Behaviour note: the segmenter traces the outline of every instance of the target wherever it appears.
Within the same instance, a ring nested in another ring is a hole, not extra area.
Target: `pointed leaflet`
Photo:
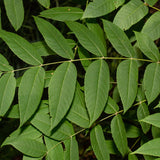
[[[98,125],[93,128],[92,129],[90,133],[91,146],[92,146],[94,152],[97,158],[97,159],[102,160],[108,160],[110,159],[109,154],[105,140],[103,133],[103,131],[100,125]]]
[[[26,71],[23,76],[19,87],[18,96],[19,101],[20,119],[20,124],[21,126],[33,115],[37,108],[40,102],[41,97],[43,92],[44,80],[45,72],[43,68],[39,67],[34,67],[36,68],[32,68]]]
[[[84,93],[80,90],[80,86],[78,82],[77,81],[76,89],[73,101],[71,107],[71,109],[70,109],[68,114],[66,118],[72,122],[83,128],[88,128],[89,126],[89,118],[87,110],[85,104]]]
[[[106,49],[105,45],[104,45],[102,40],[93,32],[83,25],[77,22],[66,22],[67,25],[74,33],[82,46],[87,49],[87,50],[93,54],[97,55],[98,56],[106,56],[107,52],[106,54]]]
[[[56,27],[55,27],[50,23],[47,21],[41,18],[35,17],[34,18],[34,19],[38,28],[45,40],[45,41],[50,48],[60,56],[64,58],[71,59],[72,59],[74,55],[72,51],[72,49],[69,45],[67,41]]]
[[[79,155],[78,144],[75,138],[76,137],[72,137],[71,135],[70,139],[65,140],[64,143],[65,147],[64,156],[64,160],[79,160]]]
[[[159,61],[160,59],[160,55],[159,50],[153,41],[147,34],[143,33],[135,32],[136,37],[140,50],[149,58],[154,61]]]
[[[39,65],[43,63],[43,61],[40,55],[39,56],[36,50],[33,45],[26,40],[20,36],[14,33],[3,31],[5,30],[0,30],[0,36],[5,42],[14,53],[16,55],[22,60],[27,63],[33,65]]]
[[[50,7],[50,0],[38,0],[38,1],[43,7],[48,8]]]
[[[142,19],[148,12],[148,7],[144,5],[144,3],[140,0],[132,0],[128,2],[128,3],[123,6],[122,7],[118,12],[115,17],[113,23],[120,27],[121,29],[126,30],[128,29],[133,25]]]
[[[138,104],[139,102],[140,104],[138,107],[137,112],[137,116],[138,120],[144,119],[146,117],[150,114],[148,108],[148,106],[143,102],[144,103],[140,103],[140,102],[144,101],[145,97],[144,92],[142,89],[142,87],[140,87],[139,89],[138,87],[137,99],[136,97]],[[140,122],[141,126],[144,133],[147,133],[149,131],[150,127],[150,125],[141,121]]]
[[[1,54],[0,55],[0,71],[9,71],[13,70],[13,67],[9,65],[9,64],[5,57]]]
[[[33,139],[27,138],[22,138],[18,137],[13,141],[9,142],[5,145],[11,145],[18,150],[24,154],[32,157],[41,157],[45,155],[47,151],[45,146],[44,144],[37,141]]]
[[[12,25],[16,31],[20,28],[23,22],[24,18],[24,13],[23,0],[5,0],[4,3],[7,15],[8,18]]]
[[[47,138],[49,137],[44,137],[45,142],[47,149],[47,153],[46,160],[56,160],[60,159],[58,160],[63,160],[64,158],[64,154],[62,144],[57,141],[56,141],[52,139]]]
[[[118,112],[119,111],[119,107],[114,100],[110,97],[109,97],[105,108],[104,111],[104,112],[108,114],[112,114]]]
[[[123,56],[128,57],[133,57],[135,56],[135,52],[127,36],[122,29],[121,29],[116,25],[106,20],[103,20],[104,29],[106,33],[107,37],[112,44],[113,46],[117,51],[117,52]]]
[[[54,73],[50,81],[49,88],[49,108],[51,116],[51,129],[52,129],[58,125],[58,124],[64,117],[70,107],[71,103],[73,99],[75,89],[77,74],[76,68],[74,64],[70,62],[66,62],[58,66],[58,67]]]
[[[52,8],[41,12],[40,15],[40,16],[51,19],[61,21],[75,21],[81,18],[83,13],[83,10],[79,8],[73,7],[54,7],[56,8]]]
[[[156,39],[160,38],[160,12],[155,12],[155,13],[150,16],[150,17],[144,25],[141,32],[149,35],[152,39],[152,40],[156,40]]]
[[[160,113],[157,113],[150,115],[141,120],[142,121],[150,124],[159,128],[160,128],[160,120],[159,122]]]
[[[146,97],[148,101],[148,105],[149,104],[160,94],[160,82],[159,84],[160,80],[160,64],[158,63],[152,63],[148,65],[145,71],[143,81],[143,85],[145,92]]]
[[[108,94],[110,87],[110,75],[108,65],[104,60],[97,60],[93,62],[92,62],[90,66],[88,68],[86,72],[84,85],[85,91],[85,95],[86,107],[87,107],[90,119],[90,125],[99,117],[102,112],[104,108],[108,98]]]
[[[8,73],[4,75],[0,78],[0,116],[4,116],[8,110],[9,109],[14,97],[16,85],[16,81],[14,77],[14,73]]]
[[[121,115],[117,115],[112,119],[111,124],[111,131],[113,139],[116,145],[116,146],[122,155],[123,156],[124,156],[128,153],[128,149],[127,138],[125,129],[123,121],[121,117]]]
[[[130,60],[125,60],[120,63],[117,69],[117,84],[120,95],[123,105],[124,109],[124,113],[131,107],[136,97],[138,84],[138,69],[136,61]]]
[[[155,138],[157,139],[153,139],[142,145],[142,146],[132,153],[133,154],[139,154],[146,155],[155,156],[159,156],[160,158],[160,151],[159,153],[160,145],[160,138]]]
[[[124,3],[124,0],[94,0],[94,1],[89,3],[86,8],[85,10],[82,18],[93,18],[102,16],[107,14],[111,12],[117,8]]]
[[[100,25],[97,23],[87,23],[87,26],[89,29],[90,30],[100,38],[106,48],[106,41],[104,32]]]

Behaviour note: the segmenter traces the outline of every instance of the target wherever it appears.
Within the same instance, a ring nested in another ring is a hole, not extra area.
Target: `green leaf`
[[[83,10],[79,8],[73,7],[56,7],[54,8],[53,8],[40,12],[40,16],[45,17],[43,18],[48,18],[53,20],[62,21],[75,21],[81,18],[83,13]]]
[[[150,114],[148,108],[148,106],[144,103],[145,102],[141,103],[140,102],[144,101],[145,97],[144,93],[144,89],[143,91],[141,86],[140,88],[139,86],[137,94],[137,100],[139,104],[140,103],[139,105],[137,111],[137,117],[140,122],[140,124],[144,133],[146,134],[150,129],[150,125],[139,120],[146,118],[144,117],[146,117]]]
[[[124,156],[128,153],[128,149],[127,138],[125,129],[123,121],[120,115],[117,115],[112,119],[111,124],[111,131],[113,139],[116,145],[116,146],[122,155],[123,156]]]
[[[61,64],[55,71],[50,81],[49,88],[49,106],[51,117],[51,129],[58,125],[59,122],[63,119],[70,107],[71,103],[73,99],[76,83],[77,73],[76,68],[74,64],[70,62],[66,62],[66,63]]]
[[[109,153],[109,154],[113,154],[117,155],[115,154],[119,155],[120,155],[120,154],[116,147],[114,142],[112,141],[114,140],[106,140],[107,150]]]
[[[46,101],[42,101],[40,105],[39,109],[32,119],[31,122],[32,125],[45,135],[49,137],[50,138],[61,141],[62,140],[69,138],[70,136],[74,134],[74,132],[72,124],[67,121],[62,122],[61,124],[52,131],[50,131],[51,125],[50,120],[49,109],[48,105]]]
[[[38,0],[38,1],[43,7],[48,8],[50,7],[50,0]]]
[[[150,16],[150,17],[144,25],[141,32],[149,35],[152,39],[152,40],[156,40],[156,39],[160,38],[160,17],[159,19],[160,15],[160,12],[155,12],[155,13]]]
[[[42,158],[35,158],[23,155],[23,160],[42,160]]]
[[[80,85],[78,83],[77,81],[77,84],[76,89],[73,101],[70,109],[68,114],[66,118],[72,122],[83,128],[88,128],[89,126],[89,118],[87,110],[85,104],[84,94],[83,93],[80,89]]]
[[[14,97],[15,93],[16,85],[16,81],[14,77],[14,73],[8,73],[4,75],[0,78],[0,116],[4,116],[8,110],[9,109]]]
[[[112,44],[113,46],[117,51],[117,52],[123,56],[128,57],[133,57],[135,56],[135,52],[128,38],[122,29],[121,29],[116,25],[106,20],[103,20],[104,29],[107,36],[107,37]]]
[[[0,71],[9,71],[13,70],[13,67],[9,65],[9,64],[6,58],[1,54],[0,55]]]
[[[45,74],[45,83],[44,88],[47,88],[49,85],[50,80],[53,74],[54,74],[54,70],[48,70],[50,71],[46,71]]]
[[[93,128],[92,129],[90,133],[90,135],[91,145],[95,154],[97,158],[97,159],[102,160],[108,160],[110,159],[108,149],[107,151],[107,147],[103,133],[103,131],[100,125],[98,125]]]
[[[148,116],[149,114],[148,106],[144,103],[143,103],[139,105],[137,111],[137,117],[140,122],[143,132],[146,133],[149,131],[150,127],[150,125],[141,121],[140,120]]]
[[[121,29],[126,30],[128,29],[133,25],[142,19],[148,12],[148,7],[144,5],[144,3],[140,0],[131,0],[120,9],[114,18],[114,19],[113,23],[120,27]]]
[[[4,3],[7,15],[8,18],[10,22],[16,31],[20,28],[23,22],[24,18],[24,13],[23,0],[5,0]]]
[[[159,0],[151,0],[153,1],[149,0],[145,0],[146,3],[152,6]]]
[[[23,138],[17,137],[17,139],[13,141],[7,143],[6,145],[11,145],[18,150],[24,154],[32,157],[40,157],[44,156],[47,150],[44,144],[41,143],[35,140],[27,138]]]
[[[97,60],[93,62],[92,63],[88,68],[86,72],[84,83],[85,91],[85,95],[86,107],[87,107],[90,119],[90,125],[98,118],[104,109],[106,103],[108,98],[108,94],[110,87],[110,75],[108,65],[104,60]]]
[[[19,115],[19,105],[18,104],[11,106],[11,107],[8,112],[6,116],[8,118],[17,118],[17,120],[20,116]]]
[[[127,138],[136,138],[140,136],[141,134],[140,129],[134,125],[128,124],[130,123],[125,123],[125,127]]]
[[[86,8],[85,10],[82,18],[84,19],[85,18],[93,18],[102,16],[107,14],[113,11],[114,10],[125,1],[123,0],[124,1],[114,0],[115,1],[111,0],[94,0],[94,1],[89,3]]]
[[[128,160],[138,160],[138,157],[137,159],[136,155],[129,154],[128,156]]]
[[[142,146],[132,153],[133,154],[140,154],[154,156],[160,156],[160,151],[159,153],[160,145],[160,138],[155,138],[157,139],[153,139],[142,145]]]
[[[79,155],[78,144],[75,138],[71,136],[70,139],[64,141],[64,144],[66,149],[64,153],[64,160],[79,160]]]
[[[104,111],[104,112],[108,114],[112,114],[118,112],[119,111],[119,107],[114,100],[110,97],[109,97],[105,108]]]
[[[124,5],[122,4],[126,1],[124,0],[113,0],[116,10],[119,6]]]
[[[124,113],[131,107],[136,97],[138,85],[138,70],[137,63],[135,61],[131,60],[125,60],[120,63],[117,69],[117,82],[118,88],[123,105],[124,109]]]
[[[86,60],[89,59],[90,57],[90,55],[87,50],[86,50],[82,47],[78,47],[78,53],[80,60],[81,58],[81,63],[85,71],[86,71],[88,67],[91,63],[91,60]],[[85,60],[83,60],[84,58]]]
[[[98,35],[93,33],[95,32],[93,32],[83,25],[77,22],[66,22],[67,26],[73,31],[80,43],[80,44],[90,52],[95,55],[100,56],[106,56],[107,53],[106,48],[99,36],[96,36]]]
[[[41,18],[35,17],[34,18],[34,19],[38,28],[45,40],[45,41],[50,48],[60,56],[64,58],[71,59],[73,59],[73,54],[72,49],[69,45],[67,41],[56,27],[55,27],[50,23],[47,21]]]
[[[36,48],[36,49],[38,53],[40,56],[44,56],[55,55],[55,51],[54,53],[47,45],[44,41],[38,41],[31,44]]]
[[[149,58],[154,61],[159,61],[160,59],[160,55],[159,50],[155,44],[152,40],[147,34],[143,33],[135,32],[136,37],[139,47],[144,54]]]
[[[144,74],[143,85],[145,92],[146,97],[148,101],[148,105],[149,104],[159,95],[160,91],[160,82],[159,84],[160,80],[160,64],[156,63],[152,63],[148,65],[146,69]]]
[[[64,159],[64,155],[63,148],[60,142],[56,141],[52,139],[47,138],[49,137],[44,137],[45,142],[47,149],[48,152],[47,153],[46,160],[56,160],[60,159],[62,160]]]
[[[39,65],[43,63],[43,61],[40,55],[38,55],[38,54],[35,47],[30,43],[26,40],[20,36],[14,33],[3,31],[5,30],[0,30],[0,36],[5,42],[14,53],[16,55],[22,60],[27,63],[33,65]]]
[[[160,128],[160,123],[159,119],[160,113],[157,113],[150,115],[141,120],[142,121],[150,124],[159,128]]]
[[[17,140],[17,138],[21,138],[21,139],[25,138],[24,139],[28,138],[36,140],[42,135],[38,130],[31,126],[24,126],[26,127],[19,128],[10,134],[5,140],[2,145],[3,146],[8,144],[12,142]]]
[[[96,37],[99,37],[103,43],[106,48],[106,41],[104,32],[100,25],[97,23],[87,23],[87,26],[89,29],[90,30],[95,34],[98,36]]]
[[[154,139],[156,138],[160,138],[160,128],[158,127],[152,126],[152,130],[150,131],[152,131],[152,135]]]
[[[19,101],[20,119],[20,126],[22,126],[35,112],[40,102],[41,97],[43,92],[44,80],[45,72],[43,68],[39,67],[34,67],[36,68],[32,68],[26,71],[23,76],[19,87],[18,95]]]

